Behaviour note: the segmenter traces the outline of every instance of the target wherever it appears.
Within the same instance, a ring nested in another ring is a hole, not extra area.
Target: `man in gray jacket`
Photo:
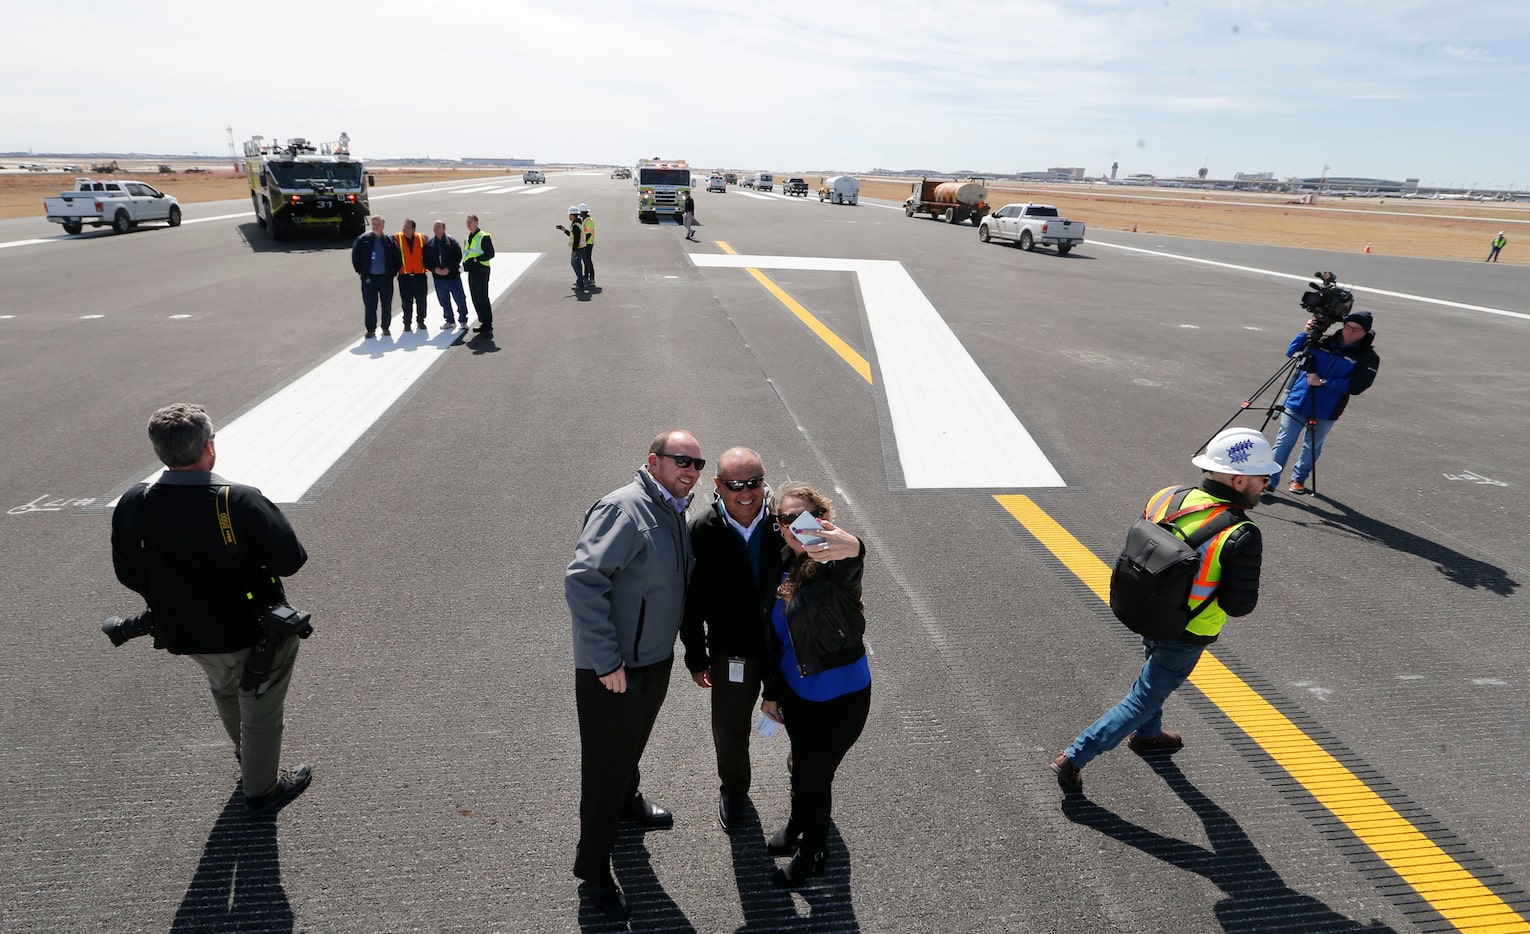
[[[697,440],[687,431],[676,429],[657,435],[635,480],[602,498],[589,511],[565,577],[565,593],[572,619],[576,701],[581,739],[580,839],[573,871],[594,907],[612,918],[628,917],[624,896],[611,874],[610,858],[621,819],[633,820],[645,828],[672,827],[673,815],[640,793],[638,764],[669,686],[675,641],[680,627],[689,577],[694,561],[685,516],[694,485],[705,466]]]

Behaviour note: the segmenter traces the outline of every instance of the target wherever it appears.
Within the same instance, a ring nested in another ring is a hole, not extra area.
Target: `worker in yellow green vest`
[[[1070,794],[1083,792],[1082,769],[1093,759],[1124,741],[1140,756],[1172,754],[1184,745],[1181,734],[1162,729],[1162,707],[1167,697],[1189,677],[1207,646],[1215,641],[1228,618],[1249,615],[1257,605],[1263,545],[1259,529],[1244,513],[1259,503],[1275,463],[1270,444],[1261,432],[1246,427],[1222,430],[1192,462],[1206,473],[1199,488],[1171,487],[1159,492],[1149,502],[1143,516],[1153,522],[1171,521],[1180,537],[1188,538],[1203,525],[1214,520],[1226,526],[1199,546],[1200,564],[1186,607],[1196,612],[1179,638],[1156,642],[1143,638],[1145,662],[1126,697],[1077,736],[1071,745],[1052,760],[1051,767],[1061,788]]]
[[[580,220],[584,229],[584,244],[582,248],[582,262],[587,290],[595,288],[595,275],[592,254],[595,243],[595,225],[589,207],[586,203],[581,203],[577,206],[580,213]]]
[[[1505,246],[1507,242],[1504,231],[1500,231],[1491,243],[1491,248],[1489,256],[1486,261],[1492,262],[1496,263],[1500,251]]]
[[[469,234],[463,245],[463,267],[468,279],[468,290],[480,323],[475,329],[487,337],[492,337],[493,319],[492,305],[488,290],[490,274],[490,263],[494,255],[492,239],[488,233],[480,229],[477,214],[469,214],[465,220]]]

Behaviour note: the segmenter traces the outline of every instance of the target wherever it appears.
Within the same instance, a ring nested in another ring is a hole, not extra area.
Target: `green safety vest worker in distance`
[[[585,235],[585,245],[592,246],[595,244],[595,227],[593,218],[587,215],[581,220]]]
[[[1253,523],[1245,519],[1228,527],[1200,546],[1201,562],[1189,596],[1188,608],[1194,610],[1209,598],[1210,603],[1187,624],[1185,632],[1195,636],[1213,638],[1219,634],[1228,618],[1216,599],[1216,591],[1222,576],[1221,554],[1228,537],[1239,527]],[[1176,493],[1186,488],[1171,485],[1151,497],[1143,516],[1152,522],[1161,522],[1169,513],[1204,505],[1211,508],[1185,515],[1173,522],[1182,538],[1187,538],[1203,525],[1231,507],[1230,503],[1197,488],[1190,488],[1181,502],[1175,504]]]
[[[1507,241],[1505,237],[1499,236],[1493,240],[1491,245],[1496,248],[1500,249],[1505,246]]]
[[[469,236],[464,246],[464,262],[476,259],[484,266],[490,265],[491,260],[482,258],[483,253],[481,242],[485,232],[480,228]]]

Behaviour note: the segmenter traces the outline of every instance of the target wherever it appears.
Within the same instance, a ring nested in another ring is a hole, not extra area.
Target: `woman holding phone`
[[[778,492],[774,518],[787,546],[769,633],[771,657],[764,679],[762,713],[786,726],[791,742],[791,816],[766,844],[773,855],[794,857],[786,867],[777,869],[772,880],[781,887],[796,887],[825,871],[827,835],[831,819],[832,784],[837,767],[863,730],[869,712],[871,675],[862,638],[865,626],[861,587],[865,548],[861,540],[832,524],[833,506],[828,498],[806,484],[794,484]]]

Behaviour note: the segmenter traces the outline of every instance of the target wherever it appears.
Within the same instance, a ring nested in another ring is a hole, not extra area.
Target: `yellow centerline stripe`
[[[1459,930],[1470,932],[1530,932],[1530,923],[1397,812],[1390,805],[1207,650],[1189,680],[1227,716],[1437,911]],[[1110,569],[1025,495],[995,495],[997,501],[1103,601],[1108,601]]]
[[[746,267],[746,271],[763,286],[858,373],[868,384],[874,382],[868,361],[802,305],[756,268]],[[726,242],[717,241],[719,248],[731,255],[739,255]]]

